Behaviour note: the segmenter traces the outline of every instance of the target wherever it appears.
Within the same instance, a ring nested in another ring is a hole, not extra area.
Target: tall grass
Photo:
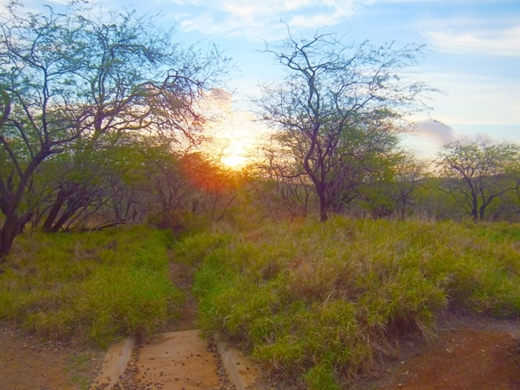
[[[510,225],[477,225],[469,224],[357,220],[334,218],[325,224],[311,222],[260,226],[255,230],[241,233],[225,231],[189,237],[177,246],[177,255],[200,266],[194,289],[199,298],[200,324],[206,332],[220,331],[237,340],[258,359],[272,369],[296,377],[308,389],[337,389],[345,386],[346,381],[370,372],[385,358],[396,354],[397,336],[405,332],[418,331],[427,336],[433,336],[435,315],[444,310],[461,310],[501,317],[520,317],[520,246],[516,240],[520,226]]]
[[[123,336],[131,334],[147,334],[158,329],[175,316],[177,305],[183,301],[183,295],[169,282],[167,246],[171,245],[171,239],[167,233],[142,227],[136,228],[77,234],[53,234],[33,233],[20,237],[0,279],[0,318],[18,322],[26,328],[48,338],[71,340],[83,343],[105,346]]]

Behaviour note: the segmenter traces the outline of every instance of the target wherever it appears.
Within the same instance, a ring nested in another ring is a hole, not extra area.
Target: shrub
[[[34,233],[20,237],[19,243],[9,258],[6,270],[0,277],[0,318],[17,321],[30,330],[47,337],[105,346],[123,336],[131,334],[148,334],[157,330],[176,315],[176,306],[184,300],[182,294],[171,283],[169,278],[167,248],[172,241],[166,232],[140,227],[129,229],[76,234],[57,234],[53,235]]]
[[[338,217],[323,224],[310,221],[294,225],[287,223],[274,226],[261,226],[252,231],[219,233],[213,237],[208,233],[191,237],[179,246],[186,261],[202,261],[196,280],[194,290],[200,300],[200,325],[208,334],[218,330],[239,341],[244,349],[276,371],[296,377],[310,389],[336,389],[346,381],[371,371],[385,358],[395,354],[399,334],[412,331],[420,332],[428,337],[433,335],[436,314],[445,309],[470,311],[499,317],[520,316],[520,256],[514,234],[509,233],[519,226],[509,228],[470,224],[464,225],[448,222],[435,224],[419,221],[352,220]],[[185,247],[200,248],[197,252],[187,251]]]

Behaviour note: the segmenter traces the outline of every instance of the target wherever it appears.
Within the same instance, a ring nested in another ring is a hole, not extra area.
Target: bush
[[[369,372],[381,363],[382,359],[395,354],[398,336],[406,332],[417,331],[428,337],[434,334],[435,315],[444,309],[462,310],[502,317],[520,316],[520,256],[513,232],[518,226],[504,230],[503,226],[445,223],[438,224],[415,221],[352,220],[337,217],[324,224],[312,222],[259,227],[249,232],[220,233],[213,237],[207,233],[191,237],[179,246],[183,251],[178,252],[186,262],[201,262],[194,289],[200,300],[200,326],[209,334],[215,331],[224,333],[238,341],[258,359],[276,371],[299,378],[309,389],[336,389],[346,381]],[[186,248],[200,248],[195,252]]]
[[[123,336],[134,334],[148,334],[157,330],[176,315],[176,306],[183,301],[182,293],[171,284],[169,277],[167,247],[171,243],[171,239],[166,232],[138,227],[130,229],[76,234],[49,234],[33,233],[20,237],[17,246],[9,258],[6,270],[0,277],[0,318],[19,322],[27,329],[53,339],[73,340],[84,343],[105,346]]]

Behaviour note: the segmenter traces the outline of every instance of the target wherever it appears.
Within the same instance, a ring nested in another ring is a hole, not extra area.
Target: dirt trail
[[[185,306],[181,308],[179,321],[170,327],[169,332],[159,333],[136,343],[128,366],[118,382],[113,387],[114,389],[137,390],[145,389],[178,390],[232,390],[236,389],[228,377],[229,367],[225,369],[222,357],[213,343],[205,341],[201,338],[196,322],[197,315],[196,300],[191,294],[191,288],[193,281],[194,268],[189,266],[171,262],[170,267],[170,275],[173,283],[184,291],[187,297]],[[111,381],[107,379],[113,376],[113,371],[109,365],[106,370],[101,373],[92,389],[99,390],[112,386]],[[113,356],[107,353],[107,360],[112,362],[116,361],[121,352],[115,349]],[[234,359],[232,364],[236,364]]]
[[[222,384],[227,383],[227,378],[218,369],[218,356],[199,335],[199,331],[194,330],[163,333],[152,336],[148,341],[136,344],[130,361],[125,372],[116,383],[110,380],[113,376],[114,370],[110,364],[105,367],[93,386],[92,390],[111,389],[123,389],[200,390],[210,390],[222,388]],[[117,358],[126,355],[116,348],[107,354],[107,361],[113,363],[117,366]]]
[[[409,341],[405,347],[405,351],[399,360],[397,368],[375,388],[387,390],[394,389],[417,390],[455,390],[464,389],[487,390],[520,390],[520,322],[503,322],[494,320],[467,319],[456,319],[447,325],[448,327],[439,331],[439,339],[431,346],[426,346],[422,341]]]
[[[520,343],[513,335],[515,330],[501,328],[481,320],[470,325],[464,324],[441,330],[438,340],[431,347],[419,340],[409,340],[396,368],[384,378],[358,388],[389,390],[397,389],[414,390],[453,390],[457,389],[480,390],[520,390]],[[68,390],[85,389],[87,383],[92,383],[98,371],[102,357],[100,353],[80,351],[57,343],[43,343],[33,336],[27,335],[9,325],[0,324],[0,390]],[[124,379],[117,388],[126,390],[152,388],[166,390],[166,381],[157,381],[147,374],[140,377],[139,371],[140,362],[135,354]],[[223,373],[221,362],[216,361],[216,370],[218,378],[224,378],[213,388],[224,390],[233,388]],[[189,373],[185,372],[183,376],[173,376],[173,381],[190,378]],[[263,388],[282,389],[287,387],[271,383]],[[191,351],[185,362],[198,359],[196,352],[192,358]],[[217,356],[216,349],[213,345],[208,352],[213,356]],[[153,372],[161,378],[161,369],[157,366]],[[153,345],[158,341],[151,339],[149,345]],[[165,358],[172,352],[163,351]],[[516,330],[520,334],[520,323]],[[161,386],[150,387],[154,383]],[[210,358],[199,358],[204,361]],[[166,374],[163,369],[163,380]]]
[[[25,333],[13,326],[6,323],[0,323],[0,390],[73,390],[85,388],[96,378],[104,355],[102,351],[95,351],[76,348],[56,342],[43,342],[36,337]]]

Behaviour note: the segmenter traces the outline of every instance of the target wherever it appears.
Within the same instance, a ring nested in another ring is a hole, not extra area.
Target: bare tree
[[[264,86],[263,97],[258,100],[265,121],[280,132],[280,139],[284,146],[291,149],[302,169],[312,182],[319,200],[320,218],[324,222],[330,214],[353,196],[342,184],[354,181],[354,176],[358,175],[357,168],[365,166],[363,152],[369,151],[369,158],[385,154],[394,142],[394,135],[403,129],[399,125],[404,115],[420,106],[418,95],[428,89],[425,84],[409,80],[398,72],[413,64],[421,49],[413,44],[396,50],[391,43],[375,49],[365,42],[357,47],[346,45],[331,34],[320,34],[308,39],[297,40],[289,34],[289,38],[277,49],[266,48],[287,69],[287,76],[278,83]],[[350,162],[355,162],[356,168],[351,169]]]
[[[254,170],[256,174],[256,181],[260,184],[256,189],[259,193],[256,200],[264,203],[264,206],[270,214],[279,214],[277,207],[282,206],[289,214],[291,218],[297,217],[306,216],[315,201],[312,190],[312,184],[301,168],[301,167],[291,151],[278,141],[276,135],[272,139],[261,148],[261,156],[254,165]]]
[[[426,169],[427,163],[406,152],[401,152],[394,167],[395,174],[394,181],[395,179],[396,190],[395,199],[396,207],[400,220],[405,218],[407,209],[416,206],[418,201],[417,196],[417,189],[421,186],[420,181],[422,179],[426,176]]]

